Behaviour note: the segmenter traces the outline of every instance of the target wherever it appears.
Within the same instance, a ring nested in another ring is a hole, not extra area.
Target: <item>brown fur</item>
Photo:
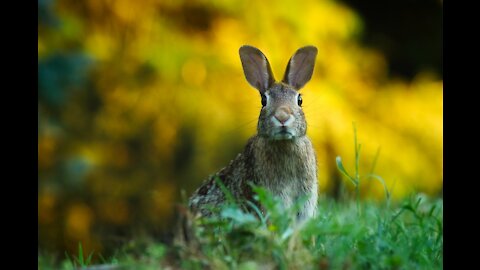
[[[317,168],[315,154],[311,143],[306,134],[307,125],[304,114],[298,103],[298,90],[311,78],[316,51],[315,47],[305,47],[298,50],[290,60],[283,82],[275,82],[267,59],[257,48],[245,46],[240,49],[240,54],[245,74],[249,83],[258,89],[261,94],[266,96],[269,102],[261,109],[257,129],[257,134],[250,139],[242,152],[224,168],[215,174],[210,176],[195,192],[190,199],[189,206],[194,210],[205,216],[211,215],[206,205],[218,206],[226,202],[226,196],[216,181],[217,177],[239,203],[248,200],[254,202],[253,195],[249,182],[263,187],[281,199],[286,207],[290,206],[298,199],[305,195],[308,199],[304,206],[298,213],[300,219],[311,217],[315,213],[317,201]],[[290,122],[286,121],[291,118]]]

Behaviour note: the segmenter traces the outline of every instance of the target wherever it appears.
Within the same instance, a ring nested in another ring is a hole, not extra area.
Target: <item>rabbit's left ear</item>
[[[239,50],[240,57],[242,64],[245,76],[250,85],[254,87],[260,91],[260,93],[264,93],[268,88],[270,88],[275,81],[270,65],[265,55],[258,49],[252,46],[244,45]]]
[[[315,63],[315,59],[317,54],[317,48],[313,46],[307,46],[297,50],[293,56],[290,59],[285,72],[282,82],[286,83],[292,86],[298,90],[302,88],[311,78],[312,76]]]

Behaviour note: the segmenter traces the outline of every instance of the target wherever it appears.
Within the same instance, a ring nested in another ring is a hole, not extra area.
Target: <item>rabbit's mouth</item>
[[[272,136],[274,140],[290,140],[294,138],[295,136],[295,132],[291,129],[287,127],[283,126],[274,132],[273,136]]]

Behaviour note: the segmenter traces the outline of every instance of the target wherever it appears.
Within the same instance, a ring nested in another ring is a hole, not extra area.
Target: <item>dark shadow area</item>
[[[418,72],[426,70],[434,72],[443,78],[442,51],[443,16],[442,3],[440,0],[427,0],[423,1],[407,0],[394,0],[390,1],[378,0],[365,1],[357,0],[343,0],[343,2],[354,9],[361,16],[365,26],[363,34],[360,41],[367,46],[380,50],[386,57],[388,61],[389,75],[403,77],[407,79],[412,79]]]

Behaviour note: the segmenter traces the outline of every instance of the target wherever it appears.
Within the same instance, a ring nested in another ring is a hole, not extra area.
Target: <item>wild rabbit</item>
[[[280,197],[286,207],[290,206],[299,198],[306,197],[307,201],[296,216],[301,220],[313,216],[316,210],[317,198],[317,169],[315,153],[310,140],[306,135],[307,124],[302,109],[302,96],[298,92],[312,77],[317,50],[314,46],[308,46],[298,49],[289,61],[283,80],[279,83],[274,79],[269,62],[263,53],[257,48],[247,45],[240,47],[239,52],[245,76],[250,85],[259,90],[262,107],[260,113],[257,128],[257,134],[249,139],[244,149],[229,165],[210,177],[194,192],[189,201],[189,206],[193,211],[205,216],[212,215],[208,207],[222,205],[226,200],[226,196],[217,182],[219,179],[237,201],[241,202],[247,200],[254,202],[250,182],[258,186],[262,186],[275,195]]]

